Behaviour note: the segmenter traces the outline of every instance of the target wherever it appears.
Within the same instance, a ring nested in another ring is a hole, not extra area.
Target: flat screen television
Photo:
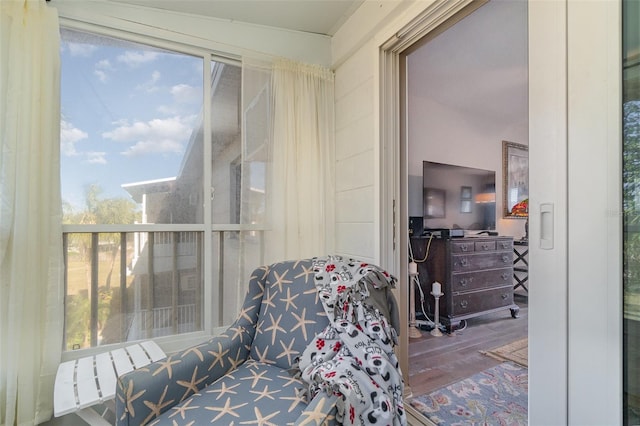
[[[425,230],[438,228],[474,230],[495,230],[496,224],[496,192],[495,171],[474,168],[428,161],[423,161],[423,214]]]

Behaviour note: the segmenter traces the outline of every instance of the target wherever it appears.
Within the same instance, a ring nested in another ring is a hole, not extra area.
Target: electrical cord
[[[423,315],[427,320],[428,325],[435,325],[435,324],[429,317],[425,311],[424,306],[425,300],[425,296],[423,291],[421,287],[418,275],[417,275],[413,277],[413,279],[420,293],[420,303],[421,311]]]
[[[426,319],[426,326],[432,329],[436,327],[435,321],[431,320],[425,311],[425,295],[420,284],[419,275],[415,274],[412,278],[415,282],[418,289],[420,293],[420,305],[422,313]],[[430,246],[433,238],[433,234],[431,234],[428,241],[426,249],[424,258],[420,260],[416,260],[414,256],[412,248],[410,242],[408,243],[410,263],[424,263],[428,258],[430,250]],[[443,332],[448,333],[446,328],[443,324],[439,324],[439,329]],[[467,322],[463,320],[465,326],[457,330],[464,330],[467,326]]]
[[[416,260],[413,255],[412,249],[410,244],[409,242],[410,260],[416,263],[422,263],[426,262],[427,259],[429,254],[431,242],[433,238],[433,234],[431,234],[428,241],[426,250],[424,258],[420,260]]]
[[[429,318],[425,310],[425,295],[421,286],[418,273],[412,277],[420,293],[420,307],[423,314],[427,321],[427,325],[435,327],[435,322]],[[433,236],[431,235],[428,242],[425,254],[424,259],[417,261],[414,256],[412,248],[410,242],[408,243],[410,263],[424,263],[427,259],[429,254],[430,246]]]

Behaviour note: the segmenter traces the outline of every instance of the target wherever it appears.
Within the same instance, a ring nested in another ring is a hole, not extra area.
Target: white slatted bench
[[[114,399],[116,389],[117,377],[128,372],[142,367],[166,357],[166,355],[154,341],[146,341],[137,344],[107,352],[62,363],[58,368],[54,388],[54,416],[59,417],[71,413],[75,413],[88,423],[92,425],[110,425],[106,420],[90,407],[97,404],[107,402]]]

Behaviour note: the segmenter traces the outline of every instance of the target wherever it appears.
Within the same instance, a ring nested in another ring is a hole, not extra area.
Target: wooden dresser
[[[425,309],[433,321],[434,311],[434,298],[430,295],[433,281],[441,282],[443,294],[439,302],[440,322],[451,331],[459,327],[461,321],[470,318],[504,309],[510,309],[512,318],[518,317],[519,307],[514,303],[513,286],[513,237],[488,236],[447,239],[433,238],[430,243],[428,256],[425,262],[418,263],[418,272],[421,286],[427,301]],[[418,262],[424,259],[430,237],[412,237],[410,241],[414,257]],[[420,296],[416,293],[416,313],[421,313]]]

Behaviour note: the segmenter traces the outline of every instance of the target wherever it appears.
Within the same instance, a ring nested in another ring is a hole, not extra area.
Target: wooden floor
[[[422,331],[422,338],[410,339],[409,348],[409,383],[413,396],[426,394],[468,377],[485,369],[498,365],[501,362],[479,352],[493,349],[528,336],[528,310],[527,297],[516,293],[515,302],[520,306],[519,317],[513,320],[509,309],[468,320],[466,328],[440,337],[431,336],[429,332]]]

